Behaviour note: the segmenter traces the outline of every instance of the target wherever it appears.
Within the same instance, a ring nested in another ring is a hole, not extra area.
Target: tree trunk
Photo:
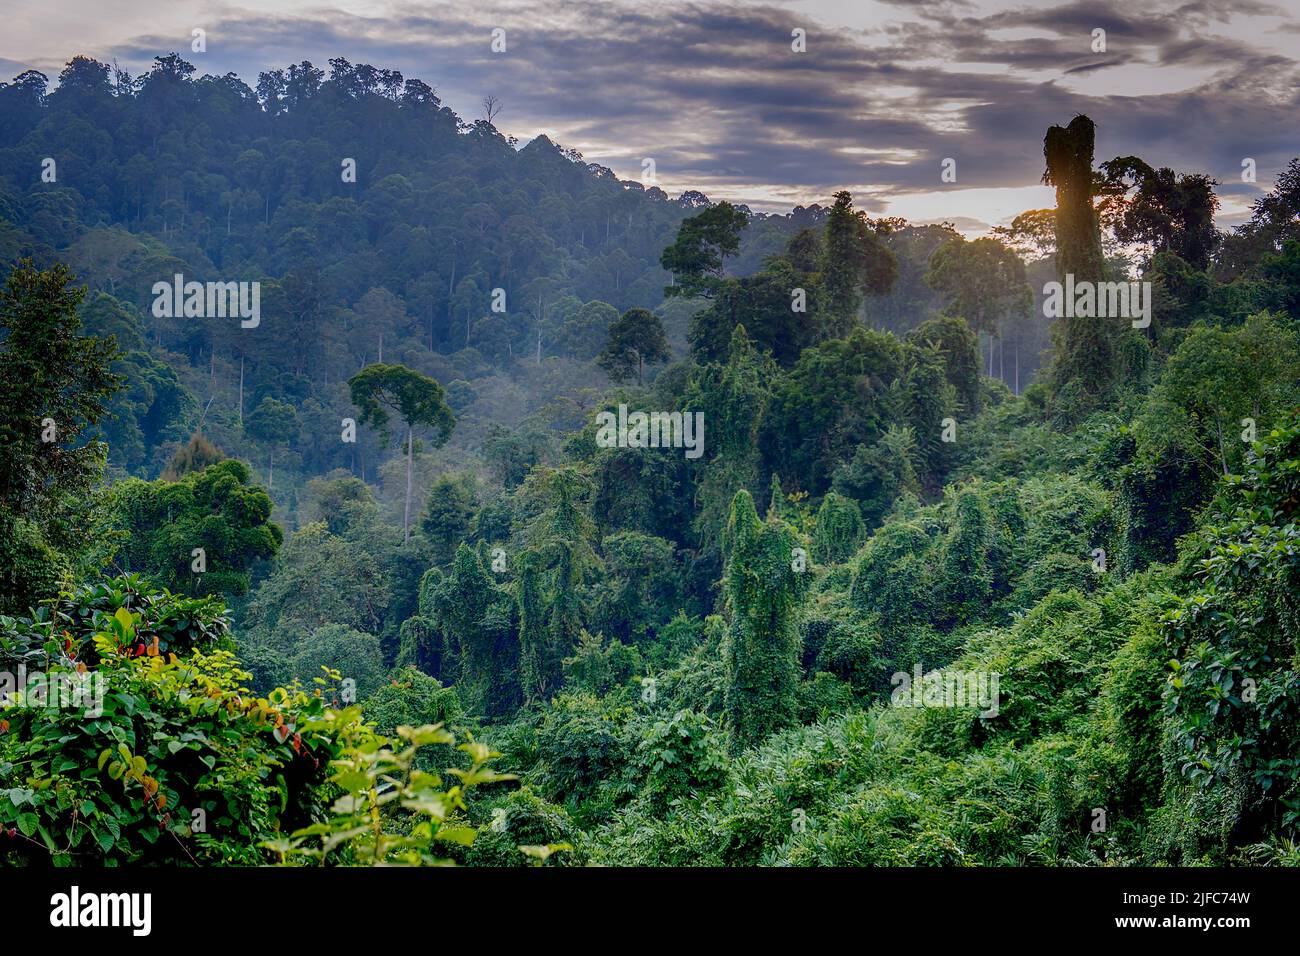
[[[412,488],[413,450],[413,429],[408,423],[406,485],[404,516],[404,531],[403,544],[409,542],[410,511]]]

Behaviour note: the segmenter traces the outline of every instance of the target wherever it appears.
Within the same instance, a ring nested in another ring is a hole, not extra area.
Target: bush
[[[62,595],[37,618],[0,620],[0,643],[8,660],[21,660],[29,670],[68,680],[79,674],[88,695],[79,701],[49,699],[43,707],[35,694],[5,710],[0,732],[0,823],[22,835],[7,845],[11,865],[258,864],[270,858],[258,844],[282,831],[309,824],[323,810],[320,789],[328,763],[340,752],[333,737],[306,724],[324,712],[322,697],[284,689],[259,698],[245,686],[249,676],[220,644],[225,632],[224,611],[218,601],[182,599],[144,586],[136,579],[120,579]]]

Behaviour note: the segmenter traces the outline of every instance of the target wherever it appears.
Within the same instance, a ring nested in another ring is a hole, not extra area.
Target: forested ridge
[[[263,72],[255,88],[164,55],[140,78],[77,56],[56,81],[29,71],[0,86],[0,442],[0,668],[14,697],[0,713],[0,860],[6,865],[99,864],[838,865],[1295,864],[1300,808],[1300,159],[1279,171],[1243,227],[1220,233],[1212,178],[1096,155],[1093,119],[1068,116],[1033,143],[1057,202],[971,240],[951,227],[864,215],[846,190],[782,216],[625,179],[542,136],[525,145],[451,111],[425,82],[342,59]],[[174,280],[258,284],[258,321],[157,305]],[[1043,313],[1051,283],[1130,287],[1144,314]],[[98,706],[45,706],[60,676],[101,693]],[[45,674],[47,689],[13,684],[17,674]]]

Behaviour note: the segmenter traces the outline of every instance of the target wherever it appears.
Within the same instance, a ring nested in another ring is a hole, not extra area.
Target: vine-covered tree
[[[1056,188],[1056,271],[1061,282],[1070,274],[1076,283],[1104,281],[1106,273],[1100,238],[1099,219],[1093,200],[1098,186],[1093,167],[1095,125],[1087,116],[1077,115],[1066,127],[1050,126],[1044,140],[1045,169],[1043,182]],[[1108,395],[1113,388],[1117,368],[1116,347],[1117,327],[1114,319],[1068,316],[1059,320],[1054,333],[1057,348],[1053,369],[1053,387],[1058,396],[1069,386],[1095,399]]]
[[[800,541],[793,528],[773,514],[761,521],[748,490],[736,492],[726,530],[727,552],[725,587],[731,618],[726,649],[726,707],[737,747],[753,744],[790,723],[795,717],[795,694],[799,678],[800,634],[796,623],[807,571],[796,570],[799,564],[795,551]]]

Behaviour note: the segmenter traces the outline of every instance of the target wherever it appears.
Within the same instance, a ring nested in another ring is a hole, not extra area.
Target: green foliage
[[[329,624],[311,633],[297,648],[286,664],[290,678],[304,684],[321,675],[321,671],[336,672],[355,695],[354,700],[362,700],[370,696],[380,685],[385,675],[381,650],[375,637],[338,624]]]
[[[434,549],[434,563],[443,568],[450,562],[459,544],[469,538],[477,502],[475,485],[472,476],[443,474],[434,484],[429,493],[420,527]]]
[[[935,349],[942,358],[946,379],[953,388],[961,411],[970,416],[981,411],[980,392],[980,360],[978,338],[966,320],[960,317],[946,314],[921,323],[906,334],[905,341],[918,347]]]
[[[802,486],[811,494],[820,494],[828,487],[835,464],[849,458],[859,444],[872,444],[894,420],[895,408],[891,387],[903,373],[903,349],[891,334],[856,328],[847,338],[830,340],[804,351],[792,371],[772,385],[773,393],[770,412],[763,418],[761,440],[765,458],[787,476],[798,475]]]
[[[674,800],[689,799],[698,792],[718,786],[724,778],[728,761],[726,736],[717,730],[708,716],[684,709],[668,717],[659,717],[647,721],[642,729],[632,760],[632,772],[639,782],[642,795],[651,805],[663,809]]]
[[[305,722],[307,727],[343,742],[337,757],[330,762],[330,781],[340,792],[327,819],[294,830],[290,835],[261,843],[278,855],[281,864],[446,866],[457,848],[471,846],[477,833],[468,821],[467,793],[475,787],[515,779],[512,775],[498,773],[489,766],[498,754],[471,737],[456,745],[456,736],[439,725],[399,726],[394,740],[376,736],[370,727],[362,722],[359,709],[330,710]],[[417,759],[423,747],[452,746],[470,757],[468,769],[450,768],[445,772],[459,781],[447,787],[441,775],[418,769]]]
[[[362,703],[363,713],[367,721],[373,723],[379,735],[392,737],[400,726],[422,726],[428,724],[455,724],[463,713],[462,705],[454,688],[445,687],[437,680],[412,667],[407,667],[393,672],[377,690],[366,696]]]
[[[1294,637],[1300,626],[1300,606],[1297,601],[1300,566],[1297,514],[1300,509],[1300,422],[1292,415],[1247,454],[1243,475],[1229,479],[1198,542],[1189,592],[1180,597],[1162,620],[1172,671],[1166,700],[1178,774],[1196,787],[1231,788],[1240,775],[1249,787],[1248,805],[1260,801],[1255,820],[1238,821],[1238,826],[1280,825],[1290,833],[1300,821],[1300,753],[1296,733],[1300,688],[1294,664]]]
[[[70,865],[167,864],[257,864],[269,859],[257,846],[281,829],[307,824],[321,808],[318,791],[325,764],[337,754],[336,740],[306,722],[324,713],[322,697],[290,689],[257,698],[245,685],[248,676],[229,651],[216,647],[227,627],[219,602],[176,598],[129,578],[63,595],[51,611],[27,620],[0,619],[0,642],[7,660],[17,659],[52,676],[81,674],[86,682],[101,681],[102,698],[89,682],[85,699],[70,706],[39,706],[33,698],[6,710],[0,750],[4,799],[0,803],[0,823],[23,834],[8,854],[10,863]]]
[[[122,568],[141,572],[163,587],[192,594],[242,595],[248,591],[252,568],[276,554],[284,537],[281,528],[271,521],[271,500],[263,490],[252,485],[248,466],[238,460],[226,460],[172,482],[129,479],[115,486],[108,497],[113,523],[125,533],[115,559]]]
[[[981,496],[973,491],[967,491],[957,496],[955,523],[942,547],[941,598],[947,616],[958,623],[965,623],[981,614],[992,592],[992,573],[987,558],[991,543],[991,523]]]
[[[497,586],[483,566],[477,553],[463,542],[459,547],[446,577],[438,586],[433,597],[434,613],[438,628],[452,636],[456,642],[459,669],[455,677],[456,690],[470,712],[498,716],[508,713],[518,704],[520,695],[520,647],[515,628],[516,612],[509,593]]]
[[[723,261],[738,252],[741,232],[747,224],[747,215],[724,201],[680,222],[675,241],[663,251],[661,258],[662,267],[675,275],[677,282],[664,291],[667,296],[709,296],[721,282]]]
[[[608,340],[597,358],[597,363],[616,382],[624,382],[635,372],[638,386],[644,384],[644,372],[647,365],[662,363],[672,358],[661,319],[649,310],[637,308],[626,311],[609,329]]]
[[[1148,402],[1146,413],[1135,426],[1140,456],[1147,462],[1157,461],[1173,452],[1194,455],[1202,466],[1225,475],[1236,469],[1250,443],[1241,441],[1249,418],[1261,435],[1281,413],[1300,400],[1300,390],[1293,371],[1300,360],[1300,345],[1293,330],[1266,312],[1251,316],[1242,327],[1227,329],[1202,326],[1192,330],[1169,359]]]
[[[641,670],[641,656],[636,647],[623,644],[616,640],[609,642],[607,646],[602,646],[602,634],[592,635],[583,629],[572,657],[566,657],[563,662],[565,685],[598,696],[605,696],[612,688],[626,683],[636,673]]]
[[[545,801],[527,785],[482,805],[485,823],[479,826],[477,835],[466,856],[466,861],[469,866],[516,867],[528,865],[531,859],[541,859],[541,865],[573,866],[584,864],[585,856],[581,849],[583,835],[563,808]],[[557,854],[553,853],[561,846],[565,849]],[[548,849],[553,852],[537,852]]]
[[[794,569],[794,548],[800,543],[792,527],[771,513],[765,522],[759,519],[748,491],[739,491],[735,496],[726,532],[728,546],[725,585],[731,619],[725,652],[727,664],[727,711],[737,745],[753,743],[791,722],[795,715],[800,650],[796,617],[805,587],[802,575]]]
[[[814,556],[818,562],[827,564],[844,562],[857,552],[865,537],[865,527],[859,509],[854,501],[832,491],[825,496],[817,514],[812,539]]]
[[[100,442],[82,440],[107,413],[109,399],[123,385],[109,368],[118,353],[114,342],[80,334],[77,311],[85,290],[69,288],[73,275],[62,264],[44,272],[25,259],[13,269],[0,293],[0,436],[0,568],[0,612],[19,611],[52,594],[68,555],[84,550],[77,525],[84,516],[73,498],[87,493],[103,469],[105,449]]]
[[[543,792],[549,799],[560,802],[572,810],[585,805],[588,814],[602,815],[620,794],[608,791],[621,777],[632,756],[632,748],[623,727],[629,715],[627,708],[607,703],[589,694],[572,694],[566,692],[554,697],[543,711],[535,735],[539,765],[537,775]]]

